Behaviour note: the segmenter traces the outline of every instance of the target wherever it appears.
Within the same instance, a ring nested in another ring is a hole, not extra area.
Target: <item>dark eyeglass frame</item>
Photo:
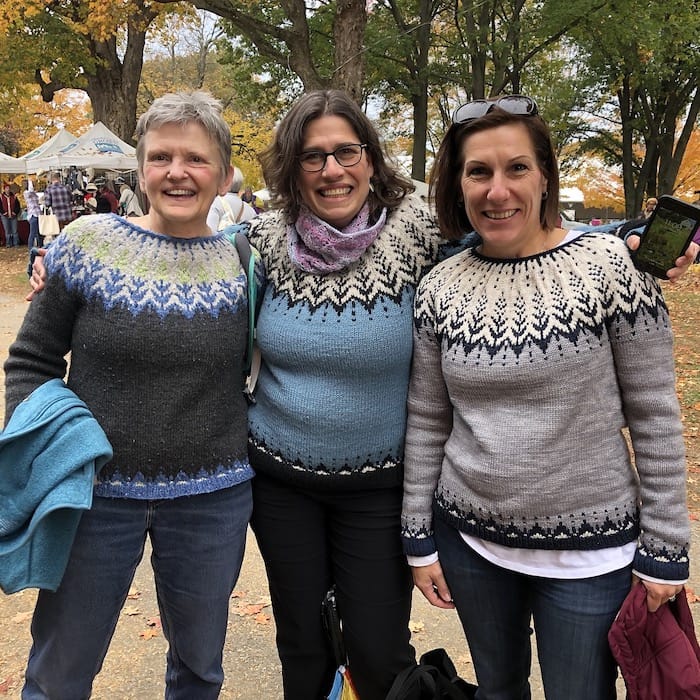
[[[463,124],[485,116],[489,112],[496,106],[511,114],[522,116],[534,116],[538,114],[538,108],[535,100],[527,96],[521,95],[507,95],[499,98],[489,99],[479,99],[462,105],[457,108],[453,115],[453,124]]]
[[[368,143],[351,143],[341,145],[333,151],[328,152],[312,149],[305,151],[298,155],[298,158],[301,169],[306,172],[320,172],[326,168],[327,160],[329,156],[333,156],[336,161],[341,167],[348,168],[358,164],[362,158],[363,151],[368,147]],[[352,163],[345,163],[341,162],[336,154],[344,149],[350,147],[359,147],[359,154],[356,160]],[[323,161],[320,167],[308,167],[309,164],[304,162],[303,157],[311,155],[323,156]]]

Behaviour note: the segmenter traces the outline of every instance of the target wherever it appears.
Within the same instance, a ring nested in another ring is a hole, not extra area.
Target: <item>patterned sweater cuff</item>
[[[689,576],[689,560],[685,552],[679,557],[672,559],[667,555],[653,557],[648,552],[637,550],[633,562],[633,569],[652,578],[667,581],[687,580]]]
[[[419,539],[402,537],[404,553],[408,556],[427,556],[437,551],[436,545],[433,537],[431,536]]]

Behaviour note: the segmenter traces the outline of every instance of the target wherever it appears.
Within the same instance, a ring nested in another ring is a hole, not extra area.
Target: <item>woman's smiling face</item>
[[[370,180],[374,172],[370,157],[364,148],[359,162],[355,165],[347,167],[341,166],[332,155],[327,157],[324,168],[317,172],[306,172],[299,167],[299,191],[305,204],[317,217],[339,229],[350,223],[361,209],[368,197]],[[345,118],[335,115],[325,115],[309,122],[305,128],[302,152],[313,151],[331,152],[344,145],[361,143],[357,134]]]
[[[233,173],[232,169],[224,177],[219,153],[214,141],[200,124],[191,122],[184,125],[169,124],[150,130],[144,134],[145,143],[143,165],[139,176],[141,187],[149,199],[148,228],[159,233],[186,238],[210,235],[205,219],[216,195],[225,193]]]
[[[530,136],[525,126],[515,123],[476,132],[466,137],[462,144],[463,166],[461,178],[461,189],[468,218],[483,240],[482,250],[485,255],[504,258],[522,257],[540,252],[545,248],[546,233],[540,222],[540,211],[547,189],[547,183],[537,161]]]

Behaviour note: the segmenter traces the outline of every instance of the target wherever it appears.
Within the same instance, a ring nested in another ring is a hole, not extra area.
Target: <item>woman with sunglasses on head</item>
[[[571,232],[556,228],[559,187],[557,163],[547,127],[530,97],[509,96],[460,106],[438,152],[431,182],[440,229],[447,238],[459,238],[463,230],[476,229],[482,242],[436,266],[419,284],[414,309],[414,353],[408,403],[402,534],[416,584],[434,606],[457,609],[469,644],[482,700],[529,698],[530,622],[533,618],[545,693],[548,700],[605,700],[615,697],[616,670],[606,635],[633,582],[645,586],[648,609],[655,611],[681,590],[688,576],[689,521],[686,506],[684,444],[674,381],[673,347],[668,312],[655,279],[636,270],[622,241],[608,234]],[[633,469],[622,428],[628,425],[637,470]]]

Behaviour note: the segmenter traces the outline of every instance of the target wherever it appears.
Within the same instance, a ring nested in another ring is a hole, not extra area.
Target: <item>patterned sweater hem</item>
[[[399,487],[402,482],[403,465],[390,458],[386,459],[383,463],[343,469],[335,471],[325,470],[320,466],[314,468],[286,460],[280,455],[271,451],[262,443],[255,442],[251,439],[249,443],[249,458],[256,473],[260,473],[294,486],[322,490],[335,491],[345,488],[388,488]]]
[[[253,469],[248,465],[241,465],[232,469],[213,474],[203,474],[195,478],[184,474],[180,477],[172,478],[163,476],[156,480],[146,480],[141,473],[131,478],[125,478],[116,473],[106,480],[101,480],[95,485],[94,494],[99,497],[136,499],[141,500],[158,500],[205,494],[236,486],[250,480],[254,477]]]

